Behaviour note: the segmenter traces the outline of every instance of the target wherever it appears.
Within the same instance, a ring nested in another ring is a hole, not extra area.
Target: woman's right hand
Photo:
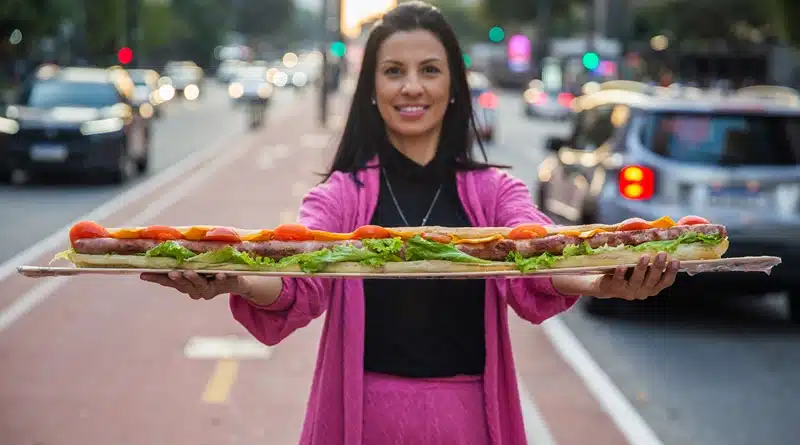
[[[167,274],[151,273],[145,273],[141,274],[140,278],[145,281],[157,283],[163,286],[173,288],[187,295],[194,300],[210,300],[218,295],[234,293],[235,294],[246,294],[250,288],[250,284],[246,277],[239,275],[228,275],[223,273],[219,273],[215,275],[214,279],[208,279],[191,270],[185,271],[171,271]]]

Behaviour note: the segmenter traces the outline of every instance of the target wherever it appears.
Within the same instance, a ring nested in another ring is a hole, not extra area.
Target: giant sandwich
[[[350,233],[334,233],[309,229],[299,224],[285,224],[271,230],[246,230],[214,226],[107,228],[90,221],[78,222],[70,231],[71,248],[57,255],[55,259],[66,259],[79,267],[233,270],[320,273],[390,273],[399,274],[517,270],[524,273],[546,269],[634,264],[645,253],[668,252],[673,259],[684,260],[720,259],[729,245],[725,227],[695,216],[687,216],[676,222],[667,217],[649,222],[639,218],[633,218],[614,225],[550,226],[527,224],[512,228],[462,228],[440,227],[388,228],[365,225]]]

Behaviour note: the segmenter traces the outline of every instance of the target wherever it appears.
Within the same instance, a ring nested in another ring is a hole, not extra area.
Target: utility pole
[[[139,38],[140,34],[139,25],[140,0],[127,0],[126,3],[126,45],[132,50],[133,57],[129,65],[129,68],[136,68],[138,64],[139,55],[138,51],[139,47]]]
[[[537,23],[537,30],[536,49],[532,61],[535,65],[533,70],[537,78],[541,78],[544,59],[549,55],[550,39],[551,29],[550,24],[552,20],[552,4],[553,0],[538,0]]]
[[[321,82],[320,89],[319,116],[320,124],[323,128],[327,126],[328,103],[329,87],[329,64],[328,59],[331,33],[329,27],[329,4],[330,0],[322,0],[321,17],[323,30],[322,35],[320,49],[322,55]]]

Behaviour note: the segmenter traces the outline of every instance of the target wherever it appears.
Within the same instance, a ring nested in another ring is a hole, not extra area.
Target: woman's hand
[[[593,289],[585,294],[598,298],[620,298],[628,300],[642,300],[655,295],[673,284],[680,267],[680,262],[676,260],[668,261],[667,253],[661,252],[656,255],[655,259],[650,266],[650,255],[643,255],[634,269],[630,279],[625,279],[627,268],[623,266],[617,268],[613,275],[605,275],[595,278],[590,287]]]
[[[157,283],[163,286],[173,288],[188,295],[191,299],[198,300],[202,299],[207,300],[212,299],[218,295],[231,293],[240,294],[244,294],[248,293],[250,287],[249,282],[246,277],[238,275],[230,276],[223,273],[216,274],[215,279],[211,280],[201,276],[195,271],[188,270],[183,272],[177,271],[171,271],[167,274],[149,273],[145,273],[141,274],[140,278],[145,281]]]

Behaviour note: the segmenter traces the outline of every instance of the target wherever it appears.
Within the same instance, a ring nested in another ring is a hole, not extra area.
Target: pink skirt
[[[364,376],[364,406],[363,445],[490,445],[486,419],[482,378],[478,376],[460,376],[449,378],[419,379],[399,377],[376,373],[366,372]]]

